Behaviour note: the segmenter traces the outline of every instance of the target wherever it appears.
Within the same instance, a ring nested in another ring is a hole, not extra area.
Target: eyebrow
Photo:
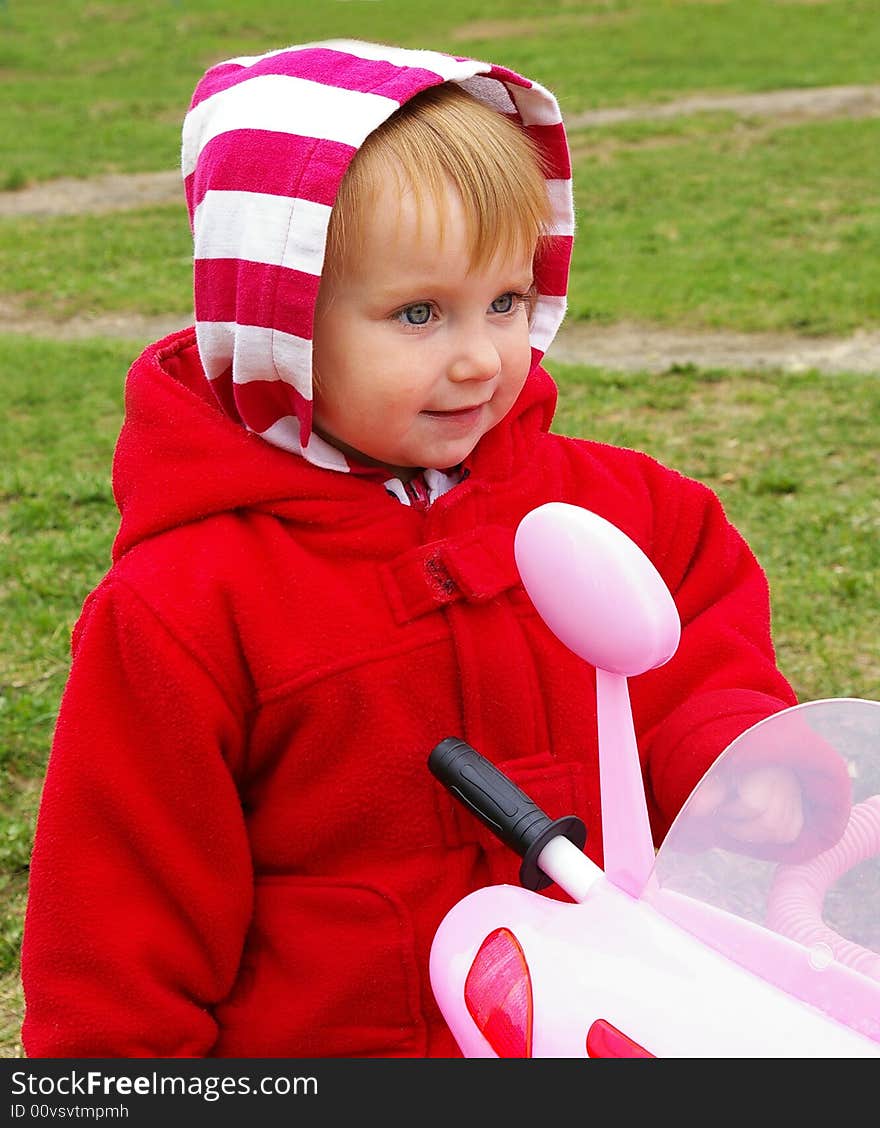
[[[428,296],[439,289],[443,289],[447,284],[444,278],[438,278],[436,274],[423,277],[405,278],[378,285],[373,290],[373,294],[381,301],[407,300],[407,295],[415,297],[415,301]],[[498,293],[509,291],[526,292],[534,286],[533,270],[519,274],[499,275]]]

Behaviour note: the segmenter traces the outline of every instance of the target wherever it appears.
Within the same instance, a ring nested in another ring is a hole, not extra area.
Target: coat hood
[[[361,521],[375,490],[385,491],[382,482],[363,475],[331,473],[266,441],[224,413],[213,394],[201,363],[194,329],[188,327],[146,347],[128,372],[125,396],[125,415],[113,462],[113,492],[122,519],[112,552],[115,560],[148,538],[210,517],[235,512],[268,512],[294,523],[338,525],[348,520]],[[533,368],[512,410],[482,438],[464,464],[470,477],[492,490],[532,459],[537,438],[550,428],[556,403],[556,385],[539,364]],[[386,495],[390,506],[399,507],[399,502]]]
[[[505,68],[441,53],[349,40],[336,40],[294,46],[259,56],[234,59],[212,66],[198,83],[183,127],[182,170],[194,242],[194,297],[198,351],[209,384],[226,415],[271,444],[325,469],[356,471],[339,451],[312,432],[312,330],[330,215],[340,182],[359,147],[398,107],[428,87],[454,81],[483,103],[520,121],[538,146],[545,160],[554,219],[535,271],[537,294],[530,335],[534,368],[538,365],[563,319],[574,222],[569,152],[557,100],[545,88]]]

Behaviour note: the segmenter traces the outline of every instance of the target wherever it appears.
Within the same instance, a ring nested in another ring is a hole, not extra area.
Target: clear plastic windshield
[[[880,702],[846,698],[811,702],[788,709],[759,723],[734,741],[690,796],[660,848],[644,895],[658,910],[724,954],[789,993],[880,1042]]]

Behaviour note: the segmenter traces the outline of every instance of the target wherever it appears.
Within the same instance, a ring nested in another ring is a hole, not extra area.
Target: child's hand
[[[751,769],[731,780],[711,778],[702,784],[689,805],[689,812],[696,817],[712,817],[718,827],[732,837],[744,843],[765,844],[786,844],[796,841],[804,826],[803,796],[800,783],[795,773],[784,767],[768,765]]]

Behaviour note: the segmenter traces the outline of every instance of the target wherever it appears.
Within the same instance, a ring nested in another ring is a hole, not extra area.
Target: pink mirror
[[[676,651],[680,637],[680,619],[671,594],[651,561],[625,533],[602,517],[579,506],[555,502],[536,507],[521,520],[515,539],[515,559],[525,588],[542,619],[565,646],[596,668],[599,751],[605,873],[614,884],[637,897],[641,892],[653,866],[654,855],[626,679],[666,663]]]

